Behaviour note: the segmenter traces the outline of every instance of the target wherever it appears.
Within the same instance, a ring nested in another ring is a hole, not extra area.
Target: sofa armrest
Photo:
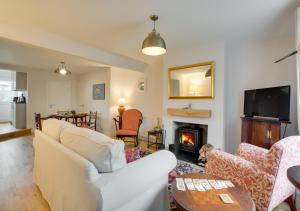
[[[135,161],[120,169],[111,173],[107,174],[102,174],[97,182],[97,186],[100,190],[102,195],[103,210],[115,210],[125,204],[133,200],[153,187],[160,185],[162,186],[161,189],[167,188],[168,177],[168,173],[176,166],[176,157],[170,152],[166,150],[162,150],[152,154]]]
[[[251,195],[255,202],[258,210],[266,210],[269,204],[271,195],[275,181],[275,177],[259,168],[255,164],[240,157],[224,152],[217,150],[212,150],[208,155],[208,161],[206,165],[206,173],[217,176],[221,178],[228,179],[241,186]]]

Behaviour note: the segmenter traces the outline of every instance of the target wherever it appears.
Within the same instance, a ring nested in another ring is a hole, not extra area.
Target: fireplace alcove
[[[174,144],[169,145],[169,150],[173,152],[177,158],[177,159],[189,162],[196,163],[197,163],[199,155],[199,150],[203,145],[207,143],[207,136],[208,126],[199,124],[189,123],[177,122],[173,122],[174,138]]]

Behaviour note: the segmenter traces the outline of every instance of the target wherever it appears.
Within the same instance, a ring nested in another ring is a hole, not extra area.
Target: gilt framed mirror
[[[183,66],[168,68],[168,81],[169,95],[169,99],[214,99],[214,92],[215,70],[215,61],[210,61],[208,62],[204,62],[202,63]]]

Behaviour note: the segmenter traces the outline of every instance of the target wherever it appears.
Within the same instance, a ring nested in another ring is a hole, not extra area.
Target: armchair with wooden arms
[[[131,137],[134,138],[135,146],[139,145],[138,144],[138,141],[139,129],[143,121],[142,122],[143,117],[141,112],[139,110],[135,109],[128,109],[123,112],[122,117],[118,120],[115,118],[114,118],[116,130],[116,136],[117,140],[119,138],[123,140],[127,137]]]

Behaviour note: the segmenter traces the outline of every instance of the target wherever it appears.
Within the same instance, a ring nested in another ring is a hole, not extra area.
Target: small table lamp
[[[122,114],[125,110],[125,99],[124,98],[120,98],[118,102],[119,107],[118,108],[119,115],[122,116]]]
[[[119,120],[119,129],[123,128],[122,127],[122,115],[125,110],[125,100],[124,98],[120,98],[118,101],[119,107],[118,106]]]

